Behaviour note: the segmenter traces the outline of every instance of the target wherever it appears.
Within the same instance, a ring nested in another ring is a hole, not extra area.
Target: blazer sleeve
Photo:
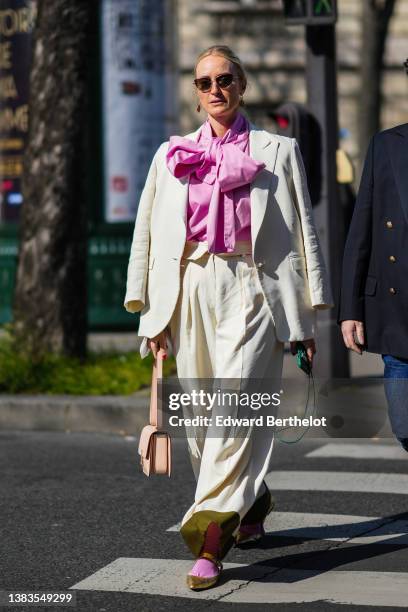
[[[344,320],[354,320],[364,322],[364,286],[366,279],[371,250],[372,236],[372,215],[373,203],[374,175],[373,171],[374,159],[374,143],[375,135],[370,141],[366,156],[358,193],[347,238],[343,257],[342,278],[338,314],[338,323]]]
[[[291,138],[291,159],[292,173],[294,188],[295,202],[300,218],[303,236],[310,295],[312,306],[316,309],[325,309],[332,308],[334,305],[330,283],[314,221],[311,202],[307,184],[307,179],[302,156],[296,138]]]
[[[150,225],[151,213],[155,194],[156,186],[157,168],[156,164],[157,150],[150,166],[143,190],[140,197],[134,228],[130,255],[128,263],[126,293],[124,302],[124,306],[127,311],[131,313],[137,312],[143,309],[145,305],[148,268],[148,262],[150,242]]]

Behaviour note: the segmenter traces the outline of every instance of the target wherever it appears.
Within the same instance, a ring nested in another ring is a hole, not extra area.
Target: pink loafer
[[[193,590],[201,590],[209,588],[215,585],[218,581],[223,567],[221,562],[214,556],[210,553],[204,551],[201,556],[196,561],[191,571],[187,576],[187,586]]]
[[[209,588],[213,586],[217,583],[223,567],[221,562],[218,557],[219,555],[219,544],[221,533],[221,529],[217,523],[213,522],[208,525],[203,546],[201,552],[192,569],[186,577],[188,587],[193,590],[200,590]]]

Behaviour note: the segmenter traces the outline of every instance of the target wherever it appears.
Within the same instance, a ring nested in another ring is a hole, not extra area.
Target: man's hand
[[[157,354],[160,349],[167,351],[167,334],[166,329],[159,333],[159,334],[152,338],[148,338],[148,345],[152,352],[155,358],[157,358]],[[163,359],[167,359],[167,352],[163,354]]]
[[[361,355],[363,351],[362,347],[365,341],[364,338],[364,326],[363,322],[359,321],[351,320],[346,320],[341,322],[341,329],[345,346],[349,349],[352,350]]]
[[[310,338],[312,339],[300,340],[300,341],[305,347],[308,358],[310,365],[310,367],[313,367],[313,358],[315,353],[316,355],[316,349],[315,342],[314,338]],[[297,341],[292,341],[294,342],[290,342],[290,348],[292,355],[296,355],[296,347]]]

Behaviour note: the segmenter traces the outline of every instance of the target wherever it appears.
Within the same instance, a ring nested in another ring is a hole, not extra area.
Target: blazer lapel
[[[387,141],[389,154],[401,203],[406,220],[408,224],[408,174],[407,170],[408,164],[408,123],[394,131],[389,133]]]
[[[189,175],[182,178],[176,178],[168,172],[172,179],[172,198],[174,203],[175,203],[177,218],[181,218],[184,224],[185,231],[187,231],[187,213],[188,197]],[[185,137],[195,141],[197,140],[201,127],[201,126],[196,130],[186,135]]]
[[[250,123],[250,133],[249,144],[250,156],[257,161],[263,162],[268,166],[264,170],[260,172],[250,186],[251,218],[251,236],[253,248],[262,223],[266,210],[271,183],[271,179],[274,172],[279,144],[279,140],[272,135]]]

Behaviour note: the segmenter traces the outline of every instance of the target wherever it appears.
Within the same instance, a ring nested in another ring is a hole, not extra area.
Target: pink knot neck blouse
[[[178,178],[189,175],[189,182],[187,212],[187,240],[207,241],[209,252],[233,252],[236,240],[251,240],[250,213],[250,184],[257,174],[265,167],[264,163],[258,162],[249,156],[249,122],[239,112],[229,130],[221,137],[214,136],[208,118],[203,125],[196,142],[180,136],[171,136],[166,159],[169,170]]]

